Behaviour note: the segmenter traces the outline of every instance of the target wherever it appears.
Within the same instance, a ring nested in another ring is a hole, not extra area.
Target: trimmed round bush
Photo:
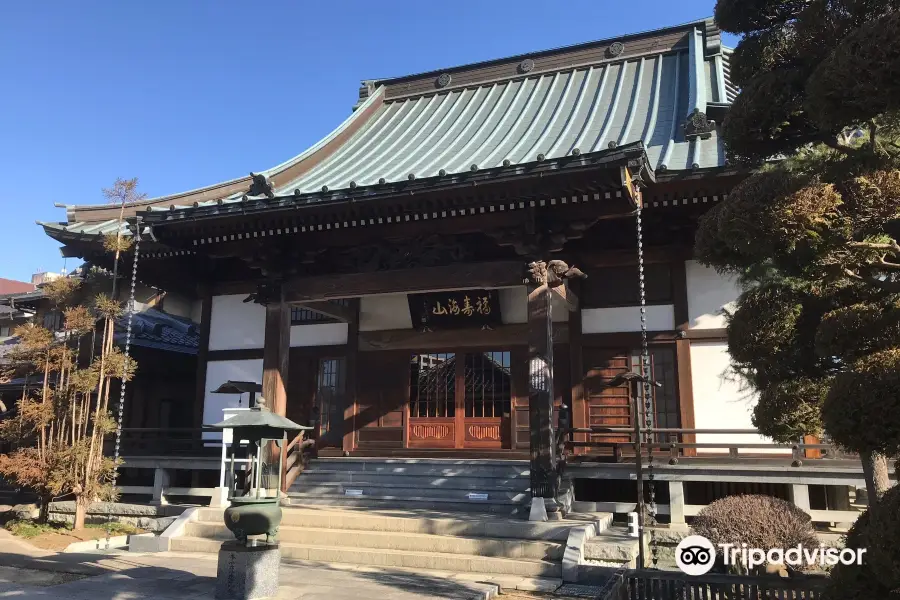
[[[738,547],[745,543],[748,547],[766,549],[795,547],[799,544],[810,547],[819,547],[809,515],[791,503],[775,497],[763,495],[736,495],[717,500],[701,510],[691,527],[693,533],[704,536],[714,544],[732,544]]]
[[[836,375],[823,404],[822,416],[825,429],[837,444],[857,452],[879,452],[892,457],[900,453],[900,349],[895,348],[868,355],[853,363],[849,370]]]
[[[890,591],[900,589],[900,487],[894,486],[868,511],[859,517],[849,532],[846,541],[846,548],[867,549],[862,565],[837,565],[831,573],[827,598],[835,600],[871,600],[893,598]]]
[[[880,114],[900,108],[900,10],[866,22],[845,36],[828,56],[817,67],[807,82],[805,107],[820,128],[836,132],[846,126],[866,122]]]
[[[805,435],[819,435],[822,431],[821,406],[828,389],[828,380],[814,380],[800,378],[769,385],[761,391],[752,416],[752,424],[763,434],[780,443],[795,443]]]

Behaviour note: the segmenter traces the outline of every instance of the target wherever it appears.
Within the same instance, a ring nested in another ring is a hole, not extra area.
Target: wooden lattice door
[[[510,353],[504,351],[459,353],[454,352],[413,355],[411,359],[408,434],[408,446],[412,448],[497,448],[510,447],[510,421],[512,390],[510,371]]]

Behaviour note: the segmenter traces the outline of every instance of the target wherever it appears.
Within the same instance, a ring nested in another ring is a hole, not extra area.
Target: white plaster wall
[[[209,350],[246,349],[260,348],[264,347],[265,307],[255,303],[243,303],[246,294],[216,296],[212,297],[212,308],[209,345]]]
[[[242,381],[251,381],[262,384],[263,371],[263,359],[258,359],[245,360],[211,361],[207,363],[206,379],[204,391],[203,425],[209,425],[217,423],[225,419],[222,412],[224,408],[237,408],[239,396],[235,394],[219,394],[210,392],[227,380]],[[204,439],[221,439],[221,434],[212,432],[203,434]],[[248,400],[248,394],[240,395],[242,407],[247,408]]]
[[[731,368],[726,342],[691,342],[691,362],[695,423],[696,429],[754,429],[751,420],[752,410],[756,400],[756,396]],[[771,443],[770,439],[758,435],[736,434],[697,434],[697,443],[729,442],[748,443]],[[698,454],[708,453],[717,454],[728,453],[726,448],[718,449],[698,449]],[[765,450],[755,449],[746,453],[789,453],[789,450]]]
[[[527,289],[524,285],[518,287],[498,289],[498,293],[501,310],[501,319],[504,324],[526,323],[528,314],[527,309]],[[552,307],[551,317],[554,322],[567,322],[569,318],[569,311],[567,305],[558,295],[554,294],[551,299]]]
[[[339,345],[347,343],[348,335],[348,323],[319,323],[317,324],[299,325],[291,326],[290,337],[290,347],[318,346]]]
[[[385,294],[383,295],[365,296],[360,299],[360,316],[359,331],[376,331],[400,329],[411,329],[412,325],[407,294]]]
[[[192,308],[191,302],[183,296],[167,292],[163,301],[163,310],[168,314],[185,318],[191,318]]]
[[[610,308],[582,309],[582,332],[586,334],[597,333],[609,333],[632,332],[641,331],[640,306],[627,306]],[[649,331],[673,331],[675,327],[674,305],[653,305],[646,307],[646,313],[647,327]]]
[[[713,269],[702,265],[696,261],[686,261],[686,281],[688,301],[689,329],[714,329],[723,328],[727,326],[724,310],[732,310],[734,302],[740,294],[741,290],[737,283],[736,279],[721,276]]]

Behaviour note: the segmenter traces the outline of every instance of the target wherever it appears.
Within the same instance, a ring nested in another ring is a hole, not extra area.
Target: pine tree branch
[[[833,136],[828,135],[822,137],[821,140],[825,145],[839,152],[848,156],[853,154],[853,150],[850,148],[839,143]]]
[[[885,291],[892,293],[900,293],[900,282],[889,280],[880,279],[876,277],[868,276],[863,276],[848,268],[844,268],[844,274],[852,279],[859,281]]]

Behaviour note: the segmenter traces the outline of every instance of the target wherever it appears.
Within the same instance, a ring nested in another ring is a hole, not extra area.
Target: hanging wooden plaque
[[[421,294],[408,294],[408,301],[413,327],[421,331],[472,328],[494,327],[502,323],[498,290],[473,289]]]

